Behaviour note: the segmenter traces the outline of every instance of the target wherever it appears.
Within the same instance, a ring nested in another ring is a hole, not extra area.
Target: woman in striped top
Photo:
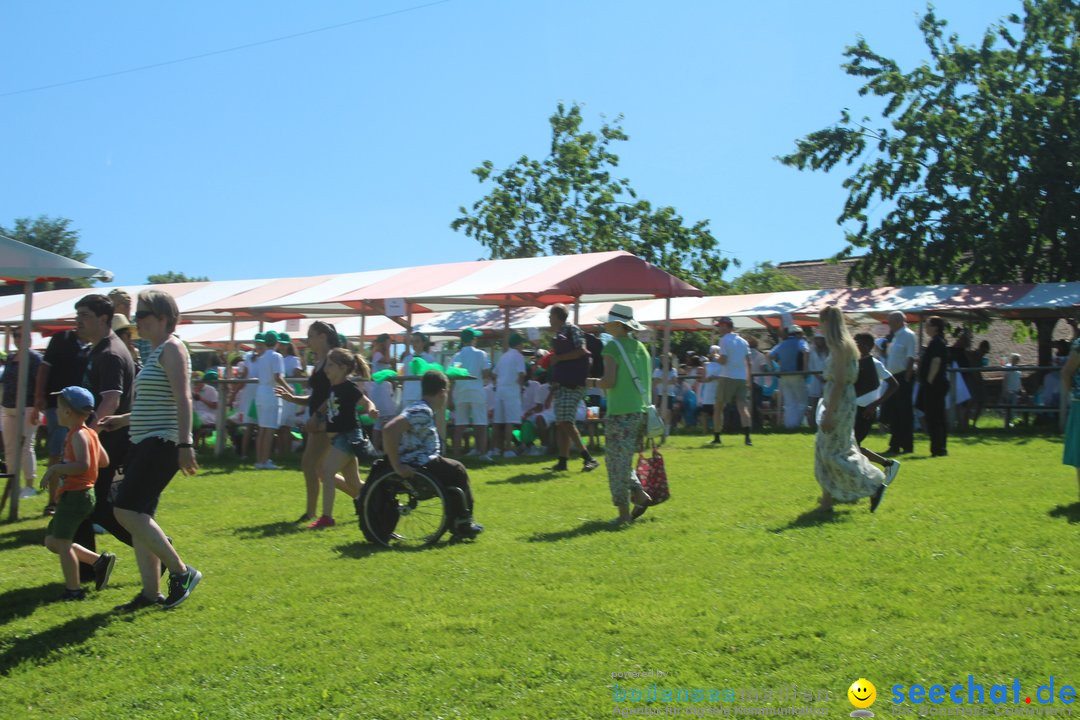
[[[181,559],[154,518],[160,495],[178,470],[190,476],[198,470],[192,440],[192,393],[190,385],[190,360],[185,346],[174,333],[180,315],[173,296],[161,290],[151,289],[139,293],[134,317],[140,337],[149,341],[153,349],[135,380],[135,395],[130,414],[113,416],[101,420],[108,431],[128,424],[132,446],[128,453],[123,475],[113,504],[116,518],[131,534],[142,581],[142,591],[130,602],[117,608],[126,612],[158,604],[169,610],[183,602],[201,579],[201,573]],[[170,570],[168,597],[160,594],[161,564]]]

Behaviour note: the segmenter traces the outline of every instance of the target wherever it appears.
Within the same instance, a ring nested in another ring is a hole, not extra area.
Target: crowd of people
[[[85,597],[82,583],[107,586],[117,554],[96,549],[98,533],[132,547],[142,584],[139,594],[116,610],[179,606],[198,585],[203,575],[182,559],[155,518],[160,495],[177,473],[197,473],[195,448],[198,430],[215,426],[225,405],[239,452],[253,455],[255,470],[279,469],[272,456],[292,450],[295,428],[301,428],[306,505],[298,521],[313,530],[333,526],[336,493],[357,499],[364,485],[358,459],[373,460],[371,474],[392,472],[406,479],[419,470],[457,491],[450,509],[454,540],[479,536],[467,468],[450,454],[485,461],[551,452],[557,458],[548,471],[565,472],[575,451],[586,473],[600,467],[582,438],[582,424],[594,419],[603,426],[608,485],[617,527],[633,522],[653,501],[635,473],[633,458],[645,443],[646,409],[653,402],[669,407],[668,423],[711,424],[712,445],[719,445],[727,414],[751,447],[754,410],[778,391],[783,399],[783,424],[793,428],[807,422],[816,430],[814,472],[821,490],[820,511],[865,497],[874,512],[901,468],[898,456],[913,452],[916,410],[928,435],[932,458],[948,455],[946,414],[950,364],[959,370],[957,348],[967,354],[971,340],[962,333],[951,349],[945,342],[946,323],[936,316],[925,320],[923,349],[901,313],[890,315],[888,335],[850,334],[842,312],[833,306],[823,310],[810,343],[795,325],[765,354],[755,338],[740,337],[729,317],[716,320],[717,340],[706,355],[691,354],[681,364],[673,354],[666,369],[634,335],[644,329],[627,305],[615,304],[602,319],[604,335],[590,335],[571,322],[565,305],[549,308],[551,346],[523,353],[524,338],[514,333],[496,362],[475,342],[483,335],[471,328],[460,331],[458,351],[439,370],[429,337],[411,332],[405,352],[395,358],[390,336],[377,337],[366,357],[354,352],[332,324],[316,320],[305,336],[309,365],[287,335],[259,332],[250,351],[229,364],[193,374],[187,348],[174,333],[180,316],[172,296],[154,289],[141,292],[134,306],[125,292],[87,295],[76,303],[76,328],[53,335],[44,354],[28,353],[33,381],[25,417],[15,415],[12,359],[5,365],[3,419],[6,458],[20,453],[30,487],[35,481],[34,437],[39,416],[46,418],[49,461],[41,486],[49,494],[47,547],[60,556],[67,601]],[[1080,339],[1074,341],[1060,377],[1060,390],[1072,398],[1063,461],[1080,468]],[[888,425],[888,450],[880,454],[862,446],[878,418]],[[14,427],[22,422],[28,441],[16,448]],[[165,569],[170,572],[166,594],[160,590]],[[250,381],[223,385],[225,377]]]

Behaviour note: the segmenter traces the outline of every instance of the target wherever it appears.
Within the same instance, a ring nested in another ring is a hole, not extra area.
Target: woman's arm
[[[593,387],[604,389],[608,389],[612,388],[616,385],[618,372],[618,361],[613,355],[604,355],[604,373],[601,378],[587,378],[586,383],[591,379],[593,383]]]
[[[198,468],[192,441],[192,398],[189,374],[187,368],[187,349],[175,336],[168,339],[159,357],[159,361],[166,375],[176,403],[178,443],[178,451],[179,469],[185,474],[194,474]]]

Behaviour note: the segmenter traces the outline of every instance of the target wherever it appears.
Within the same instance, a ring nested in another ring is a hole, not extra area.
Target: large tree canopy
[[[614,142],[629,140],[616,118],[614,124],[603,124],[598,133],[582,131],[582,111],[576,103],[567,108],[560,104],[550,120],[552,130],[551,151],[542,161],[523,156],[506,170],[496,171],[493,162],[487,161],[472,171],[481,183],[492,183],[491,192],[473,204],[471,209],[459,208],[460,215],[450,226],[474,238],[489,250],[491,258],[529,257],[550,254],[571,254],[622,249],[632,253],[701,288],[713,289],[730,262],[719,254],[718,244],[704,219],[688,226],[672,206],[657,207],[638,197],[627,179],[616,179],[612,173],[620,161],[610,148]]]
[[[1013,15],[989,28],[977,46],[962,45],[930,7],[920,24],[931,59],[906,73],[892,60],[875,53],[863,38],[845,50],[845,72],[866,80],[858,94],[884,98],[883,126],[872,127],[870,117],[855,122],[846,109],[837,124],[799,139],[796,152],[778,159],[798,169],[830,170],[842,162],[856,169],[843,183],[850,193],[838,220],[846,229],[847,246],[837,257],[849,257],[857,248],[870,251],[853,268],[850,280],[864,283],[877,274],[895,285],[929,282],[1028,282],[1074,280],[1080,276],[1080,141],[1080,50],[1077,46],[1080,14],[1076,0],[1026,0],[1023,16]]]
[[[42,215],[35,219],[21,218],[14,220],[14,225],[10,229],[0,225],[0,234],[29,245],[81,262],[86,262],[91,255],[78,249],[79,234],[77,230],[71,228],[71,220],[62,217],[52,218]],[[58,289],[91,286],[94,280],[90,279],[55,280],[47,283],[37,283],[37,288],[48,287]],[[19,287],[9,286],[0,289],[0,295],[23,292]]]

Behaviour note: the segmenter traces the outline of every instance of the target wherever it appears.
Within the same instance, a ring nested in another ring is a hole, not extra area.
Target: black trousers
[[[132,546],[132,535],[116,520],[110,498],[110,493],[117,470],[123,467],[130,444],[128,430],[124,429],[100,434],[100,440],[103,448],[110,458],[109,466],[100,470],[94,487],[95,505],[93,514],[83,522],[77,530],[73,541],[91,551],[96,552],[96,538],[92,525],[97,524],[104,528],[118,540],[128,546]],[[80,580],[84,583],[94,579],[93,567],[80,562]]]
[[[444,486],[457,488],[461,490],[461,494],[450,492],[446,493],[448,508],[451,519],[451,528],[458,523],[472,521],[473,505],[473,499],[466,469],[464,465],[458,461],[440,456],[430,461],[421,468]]]
[[[931,456],[947,455],[947,428],[946,405],[946,390],[927,388],[920,393],[919,409],[923,411],[926,430],[929,436]]]
[[[889,425],[891,434],[889,444],[889,450],[909,452],[913,450],[914,416],[912,398],[912,381],[905,379],[903,372],[894,376],[899,386],[896,392],[882,405],[882,417]]]

